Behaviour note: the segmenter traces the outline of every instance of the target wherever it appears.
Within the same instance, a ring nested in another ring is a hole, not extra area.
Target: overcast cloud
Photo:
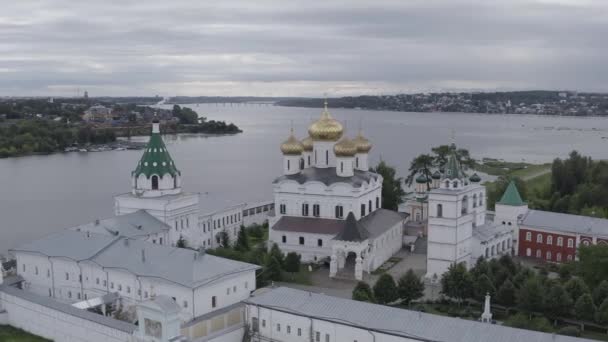
[[[144,1],[0,0],[0,95],[73,95],[86,89],[92,95],[241,95],[264,96],[319,96],[327,92],[330,96],[429,91],[549,89],[566,89],[590,91],[608,91],[608,0],[443,0],[397,1],[379,0],[307,1],[291,0],[274,1],[148,0]]]

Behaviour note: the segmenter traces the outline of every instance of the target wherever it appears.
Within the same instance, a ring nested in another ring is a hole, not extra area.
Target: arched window
[[[536,253],[536,257],[538,258],[542,258],[542,254],[541,250],[537,250]]]
[[[473,197],[473,208],[476,208],[477,204],[477,194],[474,194]]]
[[[376,197],[376,208],[377,210],[380,206],[380,201],[379,197]]]
[[[340,171],[343,172],[344,172],[343,162],[340,162]]]
[[[562,237],[558,237],[557,240],[557,246],[563,246],[563,239]]]
[[[445,182],[445,187],[448,188],[449,188],[449,185],[450,183],[447,179]]]
[[[556,260],[557,262],[561,262],[561,253],[557,253],[556,256]]]
[[[567,259],[568,261],[572,261],[572,255],[567,255]]]
[[[468,210],[468,198],[466,195],[462,198],[461,205],[461,214],[467,214]]]
[[[158,190],[159,183],[158,176],[154,175],[151,179],[152,186],[152,190]]]
[[[368,202],[368,212],[369,212],[373,211],[372,202],[370,199]]]
[[[443,217],[442,206],[442,204],[437,204],[437,215],[435,216],[439,217]]]
[[[314,204],[313,207],[313,216],[318,217],[320,216],[320,205],[318,204]]]
[[[546,254],[546,258],[547,260],[551,260],[551,256],[552,256],[550,251],[547,251]]]
[[[359,166],[359,160],[358,156],[355,160],[356,167],[358,168]]]
[[[177,175],[173,177],[174,187],[175,188],[177,188]]]
[[[536,242],[539,243],[543,243],[543,238],[542,234],[538,233],[540,234],[537,234],[537,237]]]
[[[454,181],[453,184],[453,188],[457,188],[458,186],[458,181]]]
[[[480,194],[479,199],[479,206],[482,206],[483,204],[483,196],[484,195]]]
[[[491,249],[491,255],[494,256],[495,254],[495,246],[492,246]]]
[[[552,238],[553,240],[552,236],[547,236],[546,242],[548,245],[552,245]]]
[[[526,256],[530,257],[531,255],[531,250],[532,249],[528,248],[526,250]]]
[[[325,164],[327,165],[329,164],[328,160],[329,156],[329,154],[328,150],[326,150],[326,154],[325,155],[326,159]]]
[[[569,248],[573,248],[574,246],[574,240],[571,238],[569,238],[568,241],[568,246]]]
[[[486,247],[485,252],[485,257],[488,258],[489,256],[489,248]]]
[[[307,157],[308,161],[308,162],[309,167],[311,163],[311,159],[310,155]]]
[[[361,204],[361,217],[365,216],[366,211],[365,204]]]
[[[289,172],[290,168],[290,161],[288,158],[287,163],[287,169]]]
[[[301,158],[300,161],[300,169],[304,169],[305,167],[305,162],[303,158]]]
[[[502,251],[506,250],[506,241],[502,241],[502,246],[501,250],[504,250]]]
[[[531,232],[527,232],[526,235],[526,241],[531,241],[532,239],[532,234]]]

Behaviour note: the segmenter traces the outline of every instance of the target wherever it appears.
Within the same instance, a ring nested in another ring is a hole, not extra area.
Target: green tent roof
[[[526,204],[522,199],[520,195],[514,182],[514,181],[511,180],[508,186],[503,195],[498,203],[500,204],[514,206],[521,206]]]
[[[161,137],[160,133],[152,133],[149,141],[145,149],[142,157],[138,163],[137,167],[133,173],[137,178],[140,174],[144,174],[148,178],[155,174],[161,177],[169,173],[171,176],[182,175],[176,167]]]
[[[428,181],[427,177],[423,174],[421,174],[416,177],[415,181],[420,184],[424,184],[428,182]]]
[[[445,178],[450,179],[460,179],[464,178],[464,174],[462,171],[460,163],[456,155],[456,147],[454,143],[450,147],[450,155],[448,156],[448,160],[445,166]]]

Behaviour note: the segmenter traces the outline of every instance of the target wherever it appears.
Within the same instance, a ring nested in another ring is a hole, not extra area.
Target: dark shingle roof
[[[369,238],[369,233],[364,227],[359,224],[355,218],[354,214],[351,211],[344,222],[344,227],[340,233],[334,238],[335,240],[346,241],[363,241]]]
[[[311,218],[307,217],[302,217],[282,216],[272,228],[273,230],[293,232],[303,232],[317,234],[325,234],[334,235],[340,232],[344,226],[344,221],[336,219]]]
[[[364,183],[369,183],[373,179],[378,179],[378,174],[367,171],[355,170],[353,176],[349,177],[341,177],[337,175],[335,167],[329,168],[323,168],[309,167],[294,175],[284,175],[275,179],[273,183],[278,183],[285,180],[292,180],[298,182],[299,184],[303,184],[307,182],[316,181],[320,182],[328,186],[335,183],[345,183],[350,184],[354,187],[359,187]]]

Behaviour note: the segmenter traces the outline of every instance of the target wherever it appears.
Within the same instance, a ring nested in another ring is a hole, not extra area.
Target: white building
[[[188,247],[197,248],[215,248],[220,246],[220,234],[224,232],[228,234],[229,240],[235,243],[240,226],[245,225],[243,211],[250,208],[246,203],[228,202],[222,202],[206,194],[190,193],[183,191],[182,186],[181,173],[177,168],[161,137],[159,124],[156,119],[153,123],[152,134],[141,158],[131,176],[132,191],[115,196],[115,215],[119,216],[133,213],[143,210],[170,227],[161,243],[175,246],[180,239],[184,239]],[[264,221],[267,217],[269,209],[258,213],[256,207],[252,207],[256,209],[255,220]]]
[[[382,176],[369,170],[368,154],[372,146],[369,141],[360,134],[353,140],[343,136],[343,126],[331,117],[326,106],[320,118],[308,128],[309,137],[300,142],[292,133],[281,146],[283,157],[283,174],[273,182],[275,212],[269,219],[270,230],[269,239],[271,243],[276,243],[283,252],[296,252],[301,255],[303,261],[317,261],[330,257],[330,276],[342,275],[340,270],[346,269],[346,275],[354,270],[356,279],[362,279],[364,273],[373,271],[400,249],[403,226],[407,216],[381,208]]]
[[[532,341],[539,342],[581,342],[590,340],[520,329],[456,318],[435,315],[335,297],[288,288],[280,287],[256,294],[246,301],[246,319],[250,327],[250,341],[255,342],[267,341],[286,342],[400,342],[411,341],[494,342]]]
[[[486,187],[479,184],[480,179],[476,174],[470,177],[466,176],[462,170],[456,154],[456,146],[452,144],[447,164],[441,178],[437,182],[438,187],[431,189],[428,193],[428,230],[427,279],[438,279],[452,264],[463,263],[469,268],[473,266],[476,259],[482,256],[489,258],[512,253],[512,238],[513,230],[511,226],[500,225],[490,221],[486,222]]]
[[[118,236],[71,230],[65,230],[11,250],[17,261],[17,272],[25,281],[25,288],[39,295],[47,296],[63,302],[74,303],[112,293],[118,294],[126,307],[134,309],[134,305],[157,295],[171,296],[181,308],[181,320],[186,322],[194,318],[234,304],[249,297],[249,291],[255,290],[255,271],[258,266],[217,257],[193,250],[159,245],[142,240]]]

